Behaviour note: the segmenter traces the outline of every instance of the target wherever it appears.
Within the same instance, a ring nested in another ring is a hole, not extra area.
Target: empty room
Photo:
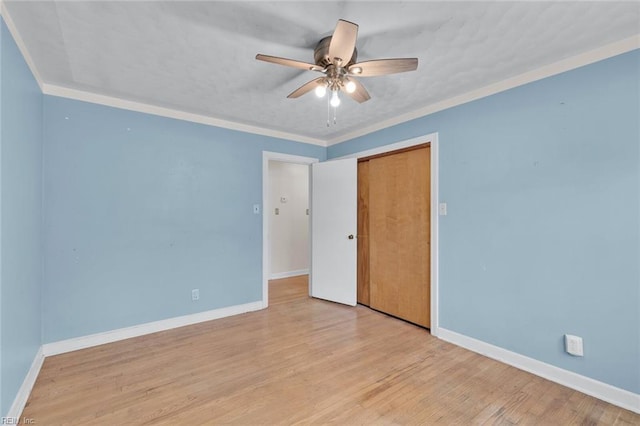
[[[640,2],[490,1],[0,1],[0,423],[25,425],[412,424],[640,425]]]

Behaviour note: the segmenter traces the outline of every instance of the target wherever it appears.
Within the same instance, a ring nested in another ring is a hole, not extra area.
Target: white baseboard
[[[438,337],[444,340],[454,344],[536,375],[623,408],[640,414],[640,395],[587,377],[502,348],[440,327],[438,331]]]
[[[19,419],[21,415],[38,376],[39,373],[45,358],[41,345],[36,354],[29,370],[5,418],[12,419]]]
[[[308,275],[309,273],[309,269],[299,269],[301,270],[297,270],[285,272],[273,273],[271,274],[269,279],[280,279],[285,278],[302,275]]]
[[[70,339],[44,344],[42,350],[44,356],[50,356],[82,349],[162,331],[198,323],[258,310],[263,309],[263,301],[249,303],[222,308],[143,324]]]
[[[44,361],[45,357],[64,353],[134,337],[171,329],[230,316],[263,309],[263,301],[249,303],[222,308],[199,313],[162,320],[96,334],[45,344],[41,346],[35,356],[31,366],[5,418],[12,419],[19,419],[21,415]]]

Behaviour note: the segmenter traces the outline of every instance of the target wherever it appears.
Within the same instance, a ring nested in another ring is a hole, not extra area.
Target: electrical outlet
[[[199,289],[192,289],[192,301],[196,301],[199,300]]]

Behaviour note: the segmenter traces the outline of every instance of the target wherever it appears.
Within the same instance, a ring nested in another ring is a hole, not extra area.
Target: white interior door
[[[357,304],[357,244],[355,239],[357,228],[357,159],[351,158],[312,164],[311,173],[311,296],[353,306]]]

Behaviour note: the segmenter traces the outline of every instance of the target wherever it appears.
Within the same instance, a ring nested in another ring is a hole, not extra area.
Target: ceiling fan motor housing
[[[319,41],[314,50],[314,56],[315,64],[324,68],[332,64],[332,61],[329,57],[329,47],[332,37],[333,36],[327,36]],[[340,67],[345,68],[357,62],[357,48],[354,47],[354,50],[351,58],[345,63],[344,59]]]
[[[340,18],[332,35],[324,37],[318,42],[314,50],[314,59],[315,63],[311,63],[290,59],[260,54],[256,54],[256,59],[281,65],[322,73],[324,76],[311,80],[289,94],[287,98],[297,98],[315,89],[317,96],[322,96],[328,90],[332,92],[331,99],[336,101],[334,107],[339,104],[338,92],[343,91],[349,96],[360,104],[372,98],[356,77],[367,77],[392,74],[416,70],[418,63],[418,58],[398,58],[373,60],[357,63],[358,54],[356,46],[357,41],[358,25]]]

